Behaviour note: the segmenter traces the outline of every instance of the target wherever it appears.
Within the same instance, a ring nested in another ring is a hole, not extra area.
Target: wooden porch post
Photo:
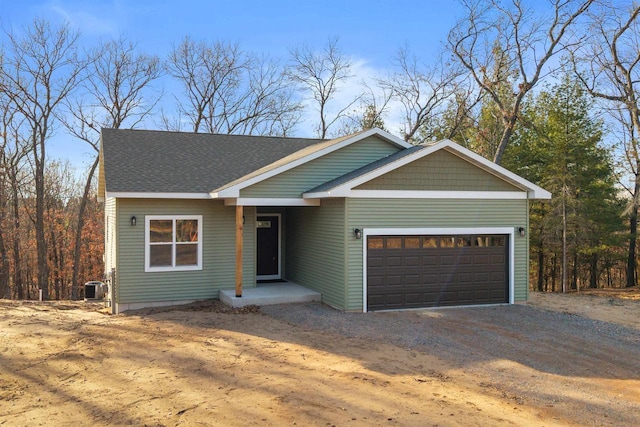
[[[236,297],[242,297],[242,276],[243,242],[243,205],[236,205],[236,217],[235,221],[236,225],[236,268],[235,275],[236,279],[235,288]]]

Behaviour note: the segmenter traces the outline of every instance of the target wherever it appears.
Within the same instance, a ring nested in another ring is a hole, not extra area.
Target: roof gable
[[[525,179],[457,144],[449,140],[443,140],[438,142],[416,146],[387,157],[343,176],[330,181],[310,190],[304,194],[305,198],[342,197],[349,197],[363,185],[415,161],[444,149],[448,152],[506,183],[514,187],[513,190],[525,192],[530,199],[551,199],[551,194],[547,191]],[[444,193],[451,190],[426,190],[429,191],[436,191]],[[484,191],[482,190],[470,190],[474,191]],[[486,190],[483,194],[487,194]]]
[[[410,148],[410,144],[380,129],[372,129],[325,142],[293,154],[242,177],[239,179],[213,191],[212,196],[220,198],[231,198],[240,196],[240,190],[258,183],[302,165],[368,138],[375,136],[382,140],[387,142],[398,148]]]
[[[397,152],[400,148],[380,139],[376,135],[372,135],[342,148],[326,154],[320,157],[261,181],[240,190],[240,197],[251,197],[300,198],[303,193],[309,189],[382,158]]]
[[[353,188],[357,190],[399,190],[422,191],[522,191],[522,189],[490,173],[444,149],[418,159]]]

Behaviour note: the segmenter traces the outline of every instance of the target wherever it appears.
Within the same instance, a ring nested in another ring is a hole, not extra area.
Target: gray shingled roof
[[[305,192],[306,193],[325,192],[348,182],[384,166],[399,160],[406,156],[428,147],[430,145],[417,145],[394,153],[386,157],[364,166],[320,185]]]
[[[102,145],[104,164],[104,174],[107,192],[207,193],[253,172],[307,147],[327,141],[318,139],[225,135],[159,131],[112,129],[102,129]]]

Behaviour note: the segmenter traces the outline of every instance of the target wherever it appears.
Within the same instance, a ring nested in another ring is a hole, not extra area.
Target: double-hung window
[[[163,216],[145,216],[145,272],[202,270],[202,215],[180,216]]]

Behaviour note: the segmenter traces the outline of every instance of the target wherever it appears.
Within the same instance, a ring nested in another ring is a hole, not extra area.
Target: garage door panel
[[[370,256],[367,261],[368,267],[372,268],[377,267],[383,267],[384,265],[385,258],[381,256]]]
[[[493,270],[490,274],[490,281],[493,282],[500,282],[505,280],[506,276],[504,272],[494,271]]]
[[[459,264],[466,265],[470,265],[474,264],[473,255],[466,255],[464,254],[459,256]]]
[[[426,255],[422,257],[423,265],[425,266],[434,265],[432,266],[437,266],[438,264],[438,256],[436,255]]]
[[[484,265],[489,264],[490,256],[489,254],[476,254],[478,253],[474,254],[474,264],[480,265]]]
[[[409,274],[405,275],[405,284],[408,286],[416,285],[421,286],[421,276],[418,274]]]
[[[491,257],[491,263],[494,264],[503,264],[505,261],[505,257],[503,254],[497,253],[499,254],[492,254]]]
[[[447,254],[445,255],[441,255],[439,264],[443,266],[451,266],[455,265],[455,263],[456,257],[452,254]]]
[[[458,282],[463,283],[473,283],[474,281],[474,277],[475,277],[474,273],[470,272],[468,273],[459,273],[458,276]]]
[[[475,301],[475,292],[472,290],[462,290],[457,293],[458,303],[471,303]]]
[[[369,310],[391,309],[453,305],[500,303],[508,302],[508,236],[484,236],[369,236],[374,239],[376,249],[367,251],[367,304]],[[370,240],[367,248],[373,247]]]
[[[421,264],[421,257],[418,255],[414,255],[412,256],[408,256],[404,257],[404,265],[408,267],[415,266],[420,266]]]

